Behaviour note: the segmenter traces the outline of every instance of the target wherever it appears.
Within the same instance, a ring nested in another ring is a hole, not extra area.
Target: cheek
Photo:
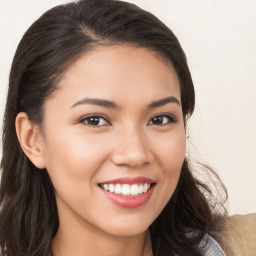
[[[76,210],[79,215],[88,211],[86,205],[92,205],[91,198],[95,197],[95,192],[94,188],[96,183],[96,176],[101,167],[101,164],[104,160],[106,155],[103,147],[98,147],[96,143],[92,143],[89,139],[85,139],[79,136],[79,139],[71,135],[64,137],[60,134],[51,139],[49,138],[47,143],[46,167],[54,187],[57,196],[58,208],[60,212],[65,208],[60,201],[71,208]]]
[[[79,188],[88,188],[88,184],[94,184],[94,178],[96,174],[101,166],[102,162],[104,162],[107,156],[107,151],[104,147],[104,143],[100,148],[97,139],[92,136],[73,136],[72,133],[65,132],[61,133],[61,132],[53,136],[48,136],[47,141],[46,139],[45,156],[46,168],[52,180],[54,186],[57,192],[63,190],[63,188],[68,191],[75,190],[79,191]],[[64,134],[70,134],[67,136]]]
[[[163,140],[160,148],[160,143],[159,146],[158,157],[158,161],[161,167],[162,173],[160,182],[162,187],[161,192],[160,190],[159,195],[162,199],[162,208],[165,206],[173,194],[177,186],[181,171],[182,165],[184,161],[185,157],[186,145],[185,133],[181,131],[181,132],[176,133],[170,136],[169,136],[168,140]]]
[[[166,173],[172,175],[173,172],[179,172],[180,170],[185,157],[186,146],[185,131],[184,133],[182,129],[179,132],[172,134],[168,138],[163,138],[162,143],[158,143],[158,157],[163,169]]]

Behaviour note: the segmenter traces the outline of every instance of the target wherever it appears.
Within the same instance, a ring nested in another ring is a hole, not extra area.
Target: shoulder
[[[211,236],[207,235],[205,235],[201,241],[199,245],[199,247],[203,249],[205,252],[204,256],[226,256],[226,255],[220,246],[217,242],[217,241],[212,238]]]
[[[204,256],[226,256],[226,255],[221,247],[216,240],[209,235],[207,234],[205,234],[198,245],[197,248],[198,249],[202,252]],[[186,233],[186,236],[190,238],[191,238],[199,231],[194,230]]]

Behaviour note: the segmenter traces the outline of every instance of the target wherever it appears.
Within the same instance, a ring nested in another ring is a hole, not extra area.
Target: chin
[[[132,218],[126,218],[123,220],[122,221],[118,220],[114,222],[109,222],[108,225],[104,227],[105,232],[109,233],[115,236],[122,237],[126,237],[137,236],[141,234],[146,232],[154,220],[148,220],[144,218],[141,217],[136,220],[135,220]]]

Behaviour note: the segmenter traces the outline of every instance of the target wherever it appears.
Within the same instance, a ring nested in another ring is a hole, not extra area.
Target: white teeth
[[[115,187],[114,193],[115,192],[117,194],[121,194],[122,192],[122,188],[120,184],[116,184]]]
[[[139,191],[139,188],[137,184],[135,184],[131,186],[131,195],[138,195]]]
[[[143,193],[143,192],[144,188],[143,190],[144,187],[141,183],[139,186],[139,192],[140,194]]]
[[[131,184],[133,185],[126,184],[120,185],[122,184],[101,184],[101,186],[103,189],[112,193],[119,194],[121,194],[125,196],[136,196],[143,193],[146,193],[150,187],[150,185],[149,183],[145,183],[143,184]]]
[[[112,184],[110,184],[109,187],[109,192],[113,193],[115,190],[115,186]]]
[[[131,188],[130,185],[126,184],[125,183],[122,187],[122,194],[126,196],[126,195],[130,195]]]

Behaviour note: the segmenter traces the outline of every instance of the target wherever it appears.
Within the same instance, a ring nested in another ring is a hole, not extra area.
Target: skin
[[[146,256],[152,255],[151,244],[148,228],[161,212],[171,197],[176,187],[185,155],[185,132],[182,113],[179,80],[172,65],[150,50],[123,45],[121,46],[100,46],[83,56],[72,65],[60,83],[60,89],[56,90],[45,103],[45,116],[44,123],[41,133],[30,124],[25,113],[20,113],[16,120],[17,133],[23,149],[35,165],[40,168],[46,168],[55,188],[60,225],[57,233],[53,240],[52,247],[54,256],[77,255],[99,255],[110,256],[142,255]],[[143,176],[154,180],[156,184],[151,197],[146,203],[139,207],[131,209],[120,207],[109,200],[97,184],[117,178]],[[89,98],[103,99],[114,102],[117,107],[115,108],[86,103],[82,101]],[[178,102],[167,102],[162,105],[149,108],[149,105],[167,97],[175,97]],[[103,116],[97,125],[88,123],[88,115]],[[154,116],[161,116],[160,123],[155,121]]]

